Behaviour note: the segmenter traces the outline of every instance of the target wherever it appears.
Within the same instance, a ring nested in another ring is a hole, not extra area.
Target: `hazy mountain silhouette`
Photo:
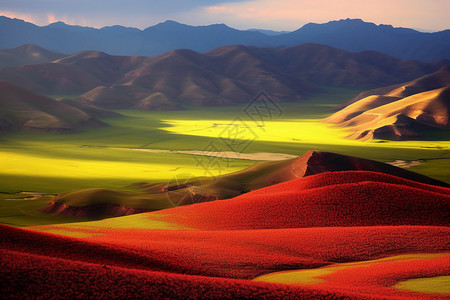
[[[432,33],[426,33],[404,28],[395,28],[389,25],[377,25],[357,19],[348,19],[319,24],[310,23],[293,32],[278,34],[274,34],[270,31],[250,30],[237,30],[222,24],[218,24],[206,26],[191,26],[178,23],[174,21],[167,21],[150,27],[144,30],[120,26],[111,26],[98,29],[88,27],[72,26],[59,22],[40,27],[22,20],[0,17],[0,48],[10,48],[25,44],[33,43],[56,52],[73,53],[92,49],[118,55],[130,55],[151,56],[158,55],[171,50],[183,48],[201,52],[207,51],[222,46],[237,44],[247,45],[276,47],[283,46],[291,46],[306,43],[318,43],[328,45],[352,52],[370,50],[382,52],[403,59],[414,59],[424,61],[430,61],[440,59],[450,59],[450,30]]]

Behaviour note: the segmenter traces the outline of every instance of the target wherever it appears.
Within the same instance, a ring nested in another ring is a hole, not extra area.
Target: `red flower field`
[[[423,184],[380,173],[357,171],[324,173],[290,181],[251,192],[235,198],[180,207],[156,212],[92,222],[33,227],[21,229],[0,225],[0,293],[7,298],[163,298],[292,298],[309,299],[313,298],[392,299],[449,299],[448,280],[450,273],[450,189]]]

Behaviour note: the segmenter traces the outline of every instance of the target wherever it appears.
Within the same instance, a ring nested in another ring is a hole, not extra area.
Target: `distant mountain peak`
[[[69,25],[61,21],[56,21],[58,22],[51,23],[48,25],[44,27],[53,28],[63,28],[72,27],[72,25]],[[76,26],[79,27],[81,26]]]
[[[51,23],[47,26],[54,26],[67,25],[67,24],[61,21],[57,21],[52,23]]]
[[[352,52],[358,52],[370,50],[384,53],[401,59],[420,60],[425,62],[443,59],[450,59],[450,30],[430,33],[419,32],[412,29],[394,27],[390,25],[378,25],[359,19],[352,19],[348,18],[321,24],[309,23],[297,30],[288,33],[265,30],[238,30],[223,24],[216,24],[200,26],[187,25],[172,20],[168,20],[142,30],[135,28],[119,26],[108,26],[100,29],[70,25],[60,21],[46,26],[39,26],[20,20],[0,17],[0,37],[0,48],[12,48],[25,43],[34,43],[57,52],[72,53],[93,49],[116,55],[135,56],[156,56],[175,49],[185,48],[199,52],[205,52],[223,46],[238,44],[260,47],[288,47],[308,43],[322,44]]]
[[[223,23],[219,23],[215,24],[208,25],[205,27],[210,26],[219,27],[226,28],[230,28],[230,27]]]
[[[167,20],[158,24],[173,25],[185,25],[181,23],[173,20]]]
[[[105,26],[100,29],[100,30],[104,31],[117,32],[141,32],[141,30],[137,28],[133,27],[129,27],[118,25],[114,25],[110,26]]]
[[[373,23],[363,21],[365,20],[359,19],[354,19],[346,18],[348,19],[333,20],[326,23],[315,23],[311,22],[304,25],[304,26],[296,31],[301,30],[305,28],[312,27],[335,26],[333,25],[358,26],[377,26]]]
[[[232,28],[223,23],[206,25],[197,26],[189,25],[177,22],[178,21],[169,20],[165,21],[157,24],[151,27],[150,27],[146,29],[151,29],[156,27],[159,28],[186,28],[186,27],[193,28],[225,28],[232,29]]]
[[[34,44],[24,44],[22,45],[21,45],[17,47],[15,47],[15,49],[20,50],[44,50],[48,51],[47,50],[41,47]]]
[[[363,20],[359,18],[347,18],[345,19],[341,19],[335,22],[345,22],[360,23],[368,23]]]
[[[160,28],[166,28],[177,27],[190,26],[171,20],[167,20],[163,22],[161,22],[153,26],[151,26],[145,29]]]

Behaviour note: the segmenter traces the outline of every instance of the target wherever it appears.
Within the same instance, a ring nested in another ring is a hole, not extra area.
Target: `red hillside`
[[[350,171],[324,173],[290,181],[262,189],[231,199],[192,205],[157,212],[125,217],[134,225],[121,228],[118,218],[94,222],[33,227],[29,230],[0,226],[0,293],[7,298],[54,298],[69,294],[81,298],[120,298],[131,295],[137,298],[235,298],[356,299],[423,299],[446,298],[445,294],[427,294],[393,288],[403,281],[416,278],[442,278],[450,273],[448,220],[450,189],[423,184],[379,173]],[[265,276],[292,271],[315,271],[312,282],[301,281],[290,283],[269,279]],[[145,228],[146,222],[165,222],[177,230]],[[39,232],[35,230],[60,232],[62,235]],[[75,233],[81,234],[79,238],[64,236]]]
[[[293,180],[245,194],[229,200],[218,201],[168,210],[169,215],[165,219],[182,223],[191,227],[212,230],[288,228],[311,227],[344,226],[410,225],[424,225],[447,226],[449,222],[448,216],[450,200],[450,189],[432,186],[411,181],[380,173],[357,171],[349,172],[330,172]]]

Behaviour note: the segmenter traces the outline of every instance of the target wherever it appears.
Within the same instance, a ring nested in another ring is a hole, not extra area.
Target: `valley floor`
[[[277,114],[262,110],[259,115],[246,114],[246,106],[190,108],[182,111],[145,111],[129,110],[119,111],[124,117],[104,120],[112,126],[104,128],[87,129],[79,133],[69,134],[37,133],[16,132],[0,135],[0,206],[5,208],[0,215],[0,223],[22,226],[34,224],[21,221],[15,223],[14,218],[22,218],[30,213],[31,202],[20,198],[13,207],[8,199],[17,197],[12,194],[24,191],[56,194],[64,191],[96,187],[131,190],[134,182],[168,182],[176,178],[203,176],[215,176],[238,171],[260,160],[298,156],[309,150],[327,151],[386,162],[402,161],[402,165],[410,170],[450,183],[450,140],[410,141],[388,141],[376,140],[363,142],[345,139],[348,132],[320,121],[332,112],[330,108],[359,93],[355,90],[333,88],[327,93],[296,103],[278,103]],[[43,224],[54,221],[45,216],[41,216]]]

